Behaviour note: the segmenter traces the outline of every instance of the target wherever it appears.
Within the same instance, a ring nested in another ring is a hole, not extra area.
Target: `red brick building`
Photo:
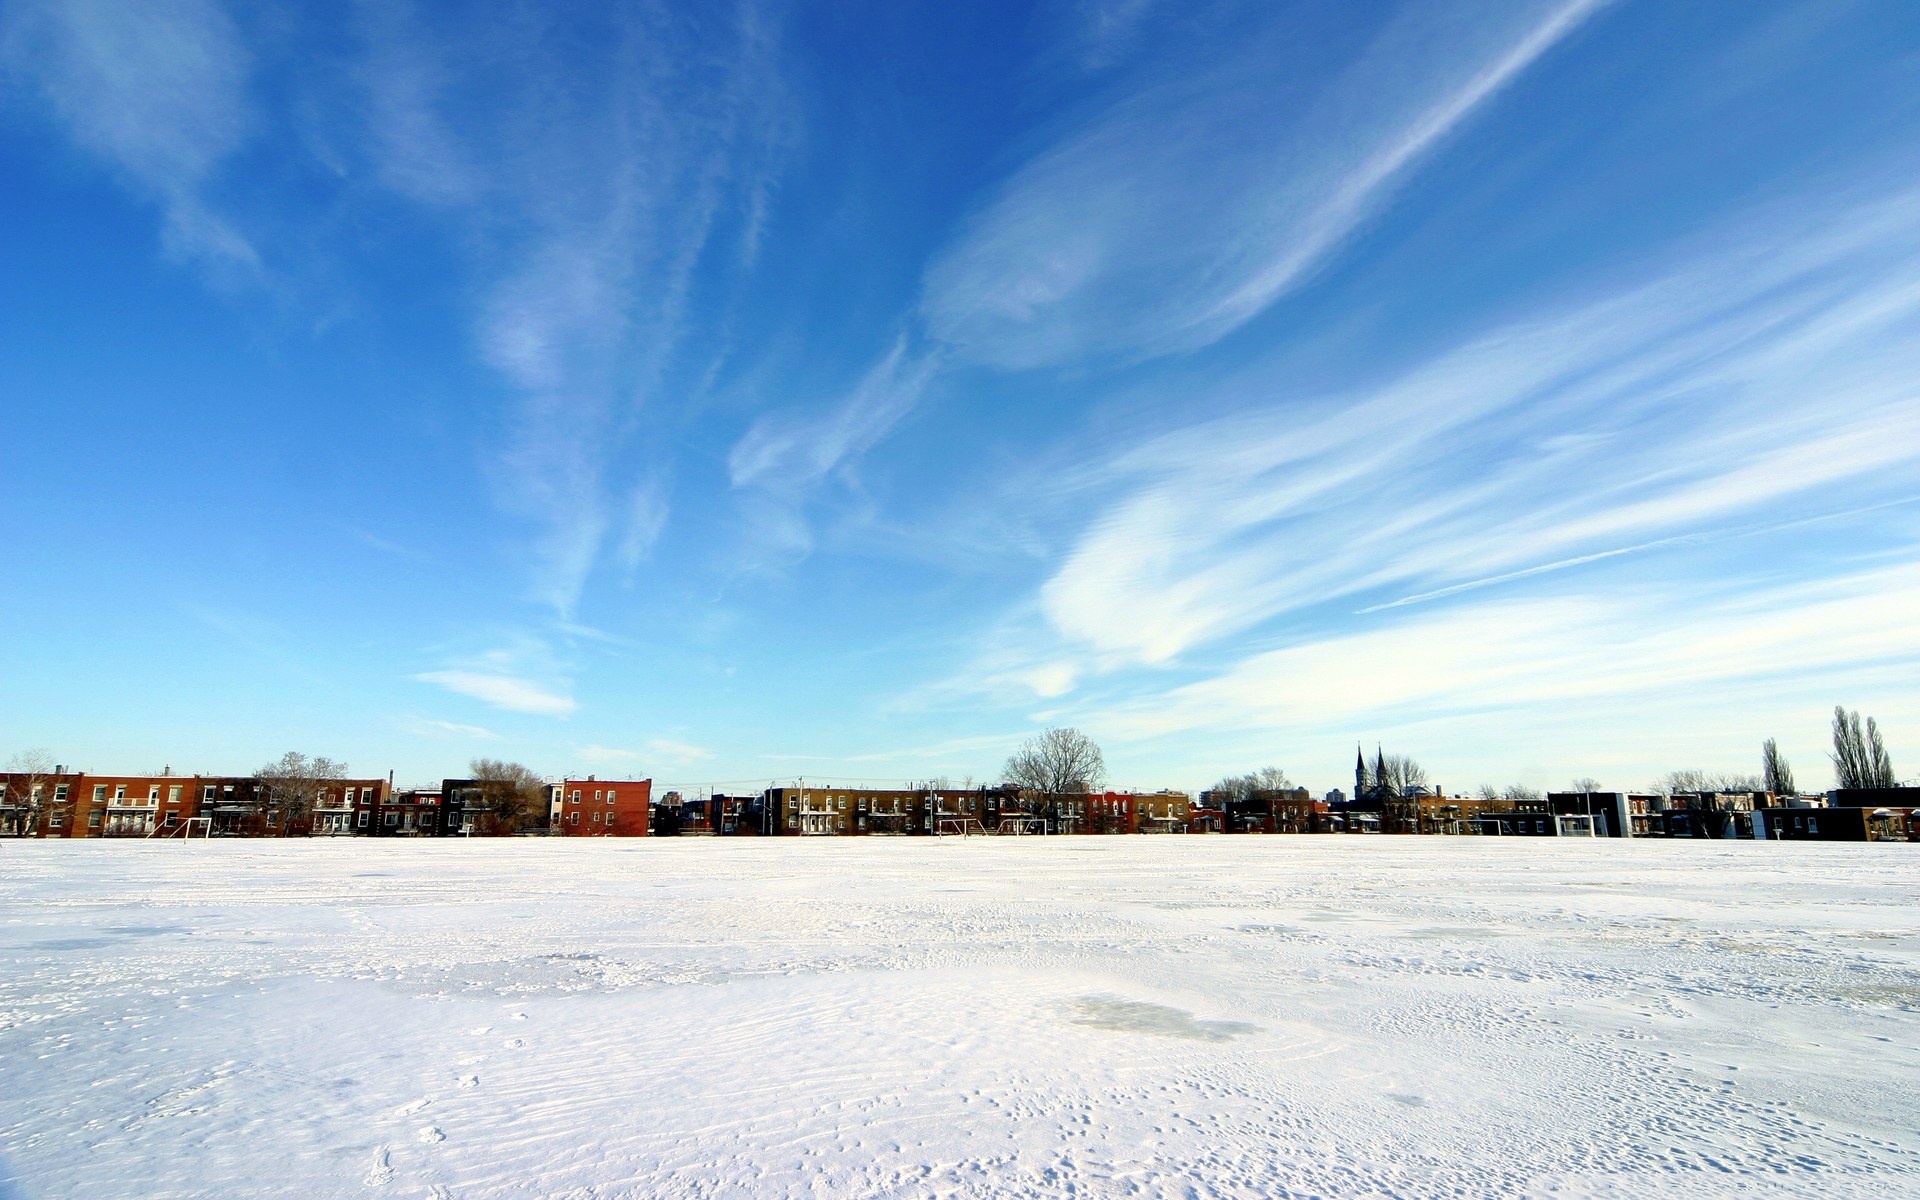
[[[562,780],[560,801],[555,811],[556,831],[565,836],[606,836],[647,837],[652,798],[652,780],[618,780],[600,781],[590,775],[586,780]]]
[[[434,789],[406,789],[387,794],[380,788],[361,790],[354,802],[353,834],[367,836],[435,836],[441,833],[441,793]]]
[[[359,826],[358,815],[365,810],[380,808],[387,789],[387,780],[362,779],[331,782],[322,785],[309,821],[312,836],[349,836],[367,831]]]
[[[340,834],[354,832],[353,817],[362,798],[376,804],[386,785],[384,780],[345,780],[323,786],[312,813],[303,819],[284,810],[254,778],[185,776],[166,772],[156,775],[99,775],[60,770],[33,776],[17,773],[0,775],[0,835],[58,837],[166,837],[186,834],[193,819],[206,818],[207,827],[191,831],[234,836],[306,836],[309,832]]]
[[[1056,816],[1056,832],[1063,834],[1122,834],[1136,832],[1138,812],[1135,795],[1131,793],[1108,791],[1070,794],[1057,798],[1053,805]]]
[[[144,837],[184,828],[184,821],[198,814],[198,778],[170,774],[130,776],[91,775],[57,768],[54,772],[35,775],[16,773],[0,775],[0,834],[13,836],[34,835],[45,837]]]

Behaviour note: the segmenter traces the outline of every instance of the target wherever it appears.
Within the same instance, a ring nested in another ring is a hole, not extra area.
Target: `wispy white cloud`
[[[1303,738],[1327,732],[1350,738],[1358,730],[1407,727],[1464,714],[1499,729],[1506,713],[1548,708],[1606,710],[1608,730],[1594,729],[1594,740],[1637,735],[1634,702],[1681,694],[1697,705],[1741,705],[1740,692],[1785,679],[1798,694],[1874,688],[1874,671],[1909,671],[1920,658],[1920,568],[1909,565],[1765,588],[1731,588],[1711,583],[1629,586],[1594,595],[1565,592],[1434,611],[1422,610],[1343,636],[1311,640],[1250,656],[1220,674],[1139,697],[1086,716],[1089,723],[1116,738],[1152,738],[1196,730],[1281,729]]]
[[[1124,57],[1136,46],[1158,0],[1076,0],[1072,5],[1072,18],[1075,28],[1073,40],[1087,70],[1097,70],[1109,67]]]
[[[1125,492],[1101,513],[1041,591],[1040,612],[1066,644],[1123,661],[1166,662],[1188,649],[1341,595],[1390,586],[1436,592],[1473,579],[1527,577],[1747,518],[1784,499],[1876,480],[1920,456],[1920,351],[1920,220],[1906,195],[1832,215],[1813,226],[1773,227],[1738,247],[1705,254],[1659,281],[1477,339],[1367,393],[1327,398],[1291,397],[1257,376],[1234,385],[1245,411],[1148,439],[1090,473],[1088,490]]]
[[[419,673],[413,676],[414,680],[435,685],[503,710],[553,716],[567,716],[578,707],[573,698],[548,684],[522,677],[490,671],[449,669]]]
[[[647,739],[645,747],[654,756],[670,763],[681,764],[711,760],[715,756],[712,750],[680,739],[661,737]]]
[[[835,470],[855,460],[889,432],[915,405],[938,364],[937,355],[911,355],[906,337],[901,337],[845,397],[816,414],[779,411],[759,417],[729,454],[729,477],[735,488],[751,486],[782,492],[801,492],[820,482]]]
[[[809,412],[782,410],[760,416],[734,446],[727,461],[732,487],[746,493],[745,512],[758,545],[791,554],[802,553],[811,546],[811,531],[801,510],[817,487],[828,478],[849,473],[860,457],[887,435],[918,403],[940,365],[937,352],[913,351],[903,335],[847,395],[822,409]]]
[[[444,107],[447,92],[459,83],[459,72],[446,58],[446,45],[423,28],[419,15],[409,4],[357,0],[353,12],[354,24],[366,54],[354,73],[367,98],[370,131],[375,142],[373,160],[384,185],[418,202],[449,206],[470,203],[482,197],[483,172],[472,163]]]
[[[1073,363],[1098,355],[1129,359],[1193,349],[1223,337],[1294,288],[1386,203],[1412,166],[1603,5],[1601,0],[1521,1],[1515,3],[1410,5],[1342,75],[1318,95],[1300,96],[1275,67],[1287,54],[1285,25],[1253,38],[1225,59],[1165,68],[1156,83],[1136,88],[1015,173],[965,234],[928,269],[922,310],[930,330],[968,360],[1013,368]]]
[[[648,557],[665,529],[670,510],[663,478],[656,475],[648,478],[634,487],[630,495],[624,522],[624,529],[618,549],[618,558],[629,578]]]
[[[252,59],[232,19],[216,0],[17,0],[0,13],[0,63],[9,74],[35,84],[79,144],[112,166],[137,190],[158,204],[164,216],[163,245],[172,254],[201,261],[221,277],[235,270],[251,272],[259,262],[253,247],[207,194],[225,163],[245,142],[254,125],[245,96]]]
[[[367,51],[362,73],[377,168],[386,183],[457,224],[479,280],[474,333],[482,358],[520,393],[520,405],[495,460],[495,490],[503,507],[533,524],[529,570],[533,593],[568,620],[596,564],[610,551],[629,574],[659,535],[670,512],[657,467],[664,455],[651,438],[688,324],[695,273],[722,228],[754,239],[792,123],[782,92],[774,24],[750,1],[685,20],[646,8],[608,10],[591,41],[554,27],[559,17],[529,13],[514,22],[452,23],[380,4],[360,24]]]
[[[604,746],[596,743],[579,746],[576,751],[582,759],[597,765],[626,765],[652,761],[674,766],[687,765],[715,758],[714,751],[676,738],[656,737],[645,740],[642,749]]]
[[[405,731],[423,736],[449,736],[461,739],[489,741],[498,740],[499,734],[482,726],[429,718],[407,718],[401,724]]]

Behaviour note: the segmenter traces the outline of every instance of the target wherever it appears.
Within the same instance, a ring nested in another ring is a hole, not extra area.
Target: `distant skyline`
[[[1805,787],[1825,787],[1832,706],[1875,715],[1903,778],[1920,765],[1920,12],[1898,0],[1693,6],[1639,2],[1207,3],[530,5],[14,1],[0,26],[0,758],[38,747],[89,771],[248,771],[294,748],[409,783],[458,774],[475,755],[677,786],[787,778],[991,778],[1019,741],[1054,723],[1086,730],[1120,786],[1191,788],[1271,763],[1317,791],[1347,784],[1355,742],[1415,757],[1447,789],[1588,777],[1631,790],[1674,768],[1751,772],[1774,736]]]

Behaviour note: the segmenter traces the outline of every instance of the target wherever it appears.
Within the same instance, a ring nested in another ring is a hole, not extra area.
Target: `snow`
[[[0,1190],[20,1197],[217,1196],[848,1196],[1717,1195],[1908,1196],[1920,1194],[1920,933],[1920,857],[1911,846],[1354,837],[986,839],[44,842],[0,844]]]

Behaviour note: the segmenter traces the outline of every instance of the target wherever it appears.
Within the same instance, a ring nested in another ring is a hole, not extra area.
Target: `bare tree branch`
[[[269,803],[281,811],[283,832],[293,832],[295,826],[308,822],[327,785],[345,779],[348,765],[323,756],[311,757],[290,750],[279,759],[260,768],[255,774]]]
[[[1097,789],[1106,782],[1106,769],[1100,747],[1084,734],[1074,728],[1052,728],[1024,742],[1007,761],[1004,772],[1008,781],[1050,796],[1063,795],[1083,785],[1088,790]]]

